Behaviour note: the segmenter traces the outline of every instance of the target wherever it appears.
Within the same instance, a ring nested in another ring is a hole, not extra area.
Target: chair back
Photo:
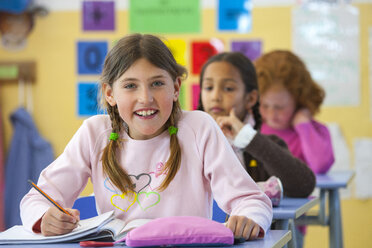
[[[213,211],[212,220],[222,223],[225,223],[227,220],[227,215],[222,209],[221,210],[214,199],[213,201]]]
[[[80,212],[80,218],[81,220],[93,217],[99,215],[97,214],[95,198],[94,196],[84,196],[79,198],[74,202],[73,209],[78,209]]]

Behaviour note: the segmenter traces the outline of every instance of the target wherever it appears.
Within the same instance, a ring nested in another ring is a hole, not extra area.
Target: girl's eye
[[[232,87],[225,87],[225,89],[224,87],[225,91],[230,92],[234,91],[236,89]]]
[[[284,107],[282,106],[274,106],[274,109],[278,111],[282,110]]]
[[[153,82],[153,86],[157,86],[156,87],[164,85],[164,83],[159,81],[155,81],[157,82]]]
[[[204,89],[202,90],[210,91],[214,88],[211,86],[206,86],[202,88]]]
[[[136,85],[132,83],[128,84],[127,84],[123,87],[127,89],[132,89],[136,87]]]

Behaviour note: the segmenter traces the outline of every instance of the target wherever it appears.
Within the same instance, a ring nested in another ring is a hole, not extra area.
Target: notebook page
[[[142,226],[142,225],[147,223],[153,219],[135,219],[131,221],[123,228],[124,229],[120,232],[127,232],[137,227]]]
[[[27,230],[22,226],[15,226],[1,233],[0,234],[0,244],[13,243],[47,243],[56,242],[71,241],[89,234],[96,232],[99,226],[106,223],[111,220],[113,215],[113,211],[111,211],[89,219],[81,220],[80,225],[76,228],[70,233],[62,235],[56,236],[48,236],[46,237],[41,234],[36,234]]]
[[[153,219],[134,219],[125,225],[119,233],[114,236],[115,241],[117,241],[123,239],[129,231],[146,223],[152,220]]]

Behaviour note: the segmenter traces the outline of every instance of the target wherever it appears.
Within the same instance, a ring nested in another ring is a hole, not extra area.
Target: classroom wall
[[[53,145],[56,155],[61,154],[65,146],[84,120],[76,115],[77,97],[77,82],[82,81],[97,81],[98,76],[85,76],[77,75],[76,42],[82,40],[102,40],[113,41],[128,33],[128,12],[123,10],[116,14],[116,32],[81,32],[81,13],[76,11],[65,11],[51,12],[45,17],[37,19],[35,28],[28,39],[28,43],[25,49],[19,52],[9,52],[0,47],[0,60],[34,60],[37,64],[37,81],[32,85],[33,103],[33,117],[40,132]],[[207,40],[211,37],[221,38],[225,44],[225,50],[229,50],[229,43],[231,39],[259,39],[263,41],[263,52],[278,48],[291,49],[291,7],[260,8],[256,7],[253,12],[253,28],[250,34],[220,33],[215,30],[216,25],[215,9],[203,9],[201,34],[163,35],[169,39],[184,39],[189,45],[192,40]],[[323,107],[317,118],[323,122],[334,122],[339,123],[351,152],[353,140],[359,137],[367,137],[372,138],[372,123],[369,115],[371,106],[369,94],[368,55],[368,27],[372,27],[372,3],[354,5],[360,10],[360,47],[361,105],[353,107]],[[372,200],[358,200],[353,197],[342,201],[342,207],[344,238],[345,247],[364,247],[372,242],[371,228],[372,224]],[[17,83],[1,83],[0,88],[0,105],[2,109],[5,135],[5,155],[8,150],[13,131],[8,116],[19,106],[18,87]],[[328,247],[328,229],[321,227],[309,227],[305,247]],[[198,77],[190,73],[189,77],[184,83],[187,97],[191,94],[188,86],[198,82]],[[185,59],[190,70],[190,50],[188,47]],[[82,194],[86,195],[92,193],[92,188],[89,184]],[[184,107],[189,110],[192,103],[188,102]]]

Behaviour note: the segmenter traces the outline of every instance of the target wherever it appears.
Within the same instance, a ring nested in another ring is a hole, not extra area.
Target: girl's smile
[[[151,109],[147,108],[148,109],[144,109],[136,110],[134,113],[140,117],[138,118],[146,119],[150,119],[155,117],[155,116],[158,112],[159,111],[155,109]]]
[[[104,85],[105,95],[107,102],[112,106],[116,105],[120,116],[129,127],[129,136],[134,139],[150,139],[162,133],[165,129],[164,125],[168,120],[173,108],[173,104],[178,98],[181,80],[178,78],[174,81],[167,71],[153,65],[146,59],[140,58],[114,82],[113,86]]]

